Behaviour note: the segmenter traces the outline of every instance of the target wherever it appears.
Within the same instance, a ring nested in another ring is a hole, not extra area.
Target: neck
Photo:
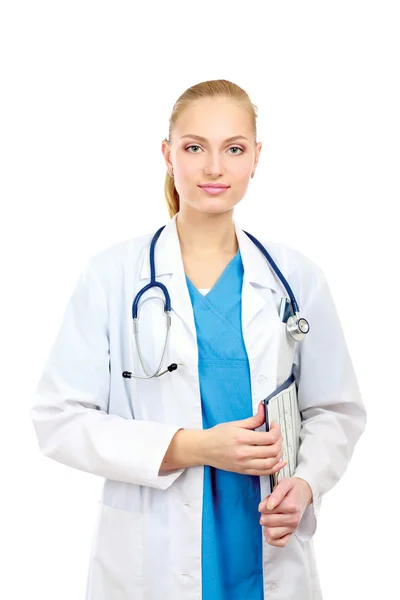
[[[180,211],[176,219],[176,225],[181,248],[182,254],[187,255],[195,255],[210,256],[223,253],[231,255],[237,253],[239,247],[238,244],[233,219],[233,210],[218,214],[197,213],[192,215]]]

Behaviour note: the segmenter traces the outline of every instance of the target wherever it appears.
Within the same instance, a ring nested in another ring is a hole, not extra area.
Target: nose
[[[210,152],[207,157],[205,163],[204,170],[207,175],[215,177],[219,176],[225,172],[224,164],[223,163],[223,159],[218,151]]]

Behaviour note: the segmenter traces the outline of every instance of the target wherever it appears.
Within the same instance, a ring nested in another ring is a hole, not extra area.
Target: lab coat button
[[[265,383],[267,380],[267,379],[264,375],[260,375],[258,378],[258,382],[261,384]]]
[[[270,581],[272,582],[267,583],[266,587],[266,591],[269,592],[275,592],[277,589],[277,585],[274,581]]]

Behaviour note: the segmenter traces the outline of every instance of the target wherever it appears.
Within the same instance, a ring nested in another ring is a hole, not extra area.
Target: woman
[[[260,600],[271,597],[284,600],[309,600],[321,597],[312,543],[322,496],[337,483],[347,467],[356,443],[365,427],[366,414],[338,318],[324,274],[311,260],[285,245],[263,241],[293,289],[303,314],[310,321],[310,331],[301,343],[289,342],[285,324],[279,317],[279,304],[285,290],[262,254],[233,218],[234,208],[244,196],[259,161],[262,143],[256,143],[256,108],[241,87],[224,80],[203,82],[185,91],[175,104],[170,121],[169,141],[163,140],[162,150],[167,167],[165,191],[170,218],[154,247],[156,279],[168,289],[171,301],[171,327],[164,360],[155,377],[165,346],[166,318],[163,309],[164,297],[161,287],[151,287],[139,299],[138,345],[132,331],[132,301],[150,281],[149,249],[154,233],[119,243],[92,258],[79,279],[37,389],[32,417],[42,453],[62,463],[105,478],[91,557],[86,598],[90,600]],[[291,371],[295,376],[302,420],[297,467],[293,477],[282,477],[271,495],[270,474],[283,470],[282,435],[276,423],[266,432],[264,408],[259,403],[287,378]],[[160,375],[173,362],[178,368]],[[224,185],[222,192],[208,186]]]

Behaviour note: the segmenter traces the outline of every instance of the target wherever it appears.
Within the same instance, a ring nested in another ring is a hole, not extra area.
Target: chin
[[[230,211],[232,211],[236,205],[240,202],[242,198],[234,198],[224,195],[220,197],[205,197],[201,192],[201,197],[195,196],[192,200],[186,201],[181,196],[181,206],[186,205],[187,209],[196,211],[205,214],[218,214]]]
[[[213,214],[217,214],[233,210],[236,204],[224,202],[215,202],[215,199],[213,202],[199,203],[196,206],[196,208],[199,212]]]

